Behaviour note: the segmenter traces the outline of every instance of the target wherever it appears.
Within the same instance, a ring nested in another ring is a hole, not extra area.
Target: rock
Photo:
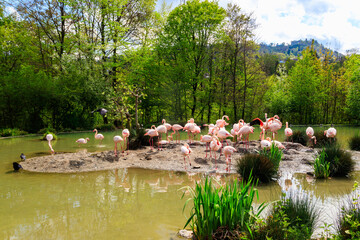
[[[145,157],[146,160],[151,160],[152,158],[148,155],[146,156]]]
[[[78,168],[85,163],[83,161],[71,160],[69,162],[70,167],[74,167]]]
[[[191,239],[193,236],[193,232],[188,230],[183,229],[179,231],[179,236],[189,239]]]

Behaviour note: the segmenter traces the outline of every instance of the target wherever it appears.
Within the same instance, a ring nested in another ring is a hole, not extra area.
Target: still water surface
[[[20,160],[19,155],[23,152],[28,158],[36,155],[49,154],[47,142],[37,140],[39,137],[0,139],[0,239],[173,239],[177,239],[176,232],[184,226],[186,220],[182,210],[186,199],[181,199],[183,191],[179,189],[185,186],[193,186],[194,182],[204,178],[204,175],[189,175],[185,173],[136,169],[123,169],[97,172],[64,174],[45,174],[22,172],[16,173],[12,172],[12,162]],[[288,175],[282,176],[276,183],[258,186],[260,201],[273,201],[279,199],[282,193],[291,190],[302,190],[307,192],[315,198],[319,209],[324,209],[320,219],[331,224],[336,213],[336,206],[341,199],[352,191],[352,187],[355,180],[360,181],[360,175],[356,172],[351,179],[333,179],[325,181],[314,181],[301,174],[293,176]],[[93,133],[62,134],[53,145],[56,152],[73,152],[85,148],[89,151],[98,151],[109,150],[113,149],[112,136],[122,133],[118,132],[104,132],[105,140],[101,145],[93,140]],[[343,127],[338,133],[339,142],[346,147],[348,137],[359,129]],[[88,137],[92,140],[85,146],[79,147],[74,141],[81,137]],[[221,181],[228,181],[236,176],[220,176],[214,176]],[[257,132],[251,137],[255,140],[259,136]],[[279,139],[283,138],[282,130],[279,134]]]

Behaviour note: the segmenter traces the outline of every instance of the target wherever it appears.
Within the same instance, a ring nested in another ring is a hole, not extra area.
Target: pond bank
[[[181,171],[185,171],[184,164],[184,159],[180,152],[180,148],[185,141],[180,144],[171,143],[170,145],[164,146],[163,151],[153,150],[148,147],[136,150],[131,150],[126,154],[119,153],[116,158],[113,151],[93,152],[88,152],[84,149],[74,153],[63,153],[52,155],[31,158],[21,163],[24,169],[33,172],[63,173],[82,172],[97,171],[121,168],[139,168],[159,170]],[[284,142],[285,149],[279,169],[280,173],[304,173],[313,172],[312,163],[316,154],[317,150],[302,146],[301,144]],[[208,158],[205,158],[205,144],[200,142],[196,142],[190,145],[193,151],[190,156],[192,166],[187,165],[186,171],[195,173],[202,172],[214,172],[214,158],[209,159],[209,151]],[[247,152],[255,152],[260,150],[260,141],[251,141],[249,149],[244,148],[243,144],[238,144],[234,146],[238,151],[232,155],[232,162],[231,173],[236,173],[236,160]],[[225,158],[222,154],[217,162],[218,168],[217,172],[222,173],[226,173],[226,163]],[[351,151],[356,162],[355,171],[360,171],[360,156],[359,152]]]

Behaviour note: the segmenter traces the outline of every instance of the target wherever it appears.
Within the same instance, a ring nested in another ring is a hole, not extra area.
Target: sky
[[[293,40],[306,39],[316,39],[325,46],[337,51],[344,53],[348,50],[354,48],[360,48],[360,1],[356,0],[220,0],[219,3],[222,7],[226,7],[227,3],[237,4],[246,13],[254,12],[253,13],[259,26],[256,31],[259,42],[272,43],[289,43]]]

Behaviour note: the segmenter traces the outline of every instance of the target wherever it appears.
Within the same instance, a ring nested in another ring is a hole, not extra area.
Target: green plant
[[[98,124],[94,126],[94,128],[100,131],[100,130],[103,131],[112,131],[116,130],[116,128],[114,124],[110,123],[106,124]]]
[[[324,158],[325,162],[329,162],[330,164],[329,171],[330,169],[330,176],[334,176],[343,177],[347,176],[354,170],[355,162],[352,158],[350,153],[343,150],[342,150],[338,144],[332,144],[334,145],[329,145],[324,148],[320,153],[325,152],[325,156]]]
[[[296,240],[309,239],[316,228],[318,212],[315,208],[315,204],[310,199],[309,195],[303,193],[299,194],[290,193],[288,196],[284,195],[283,196],[280,201],[276,202],[265,221],[259,221],[254,227],[253,234],[255,239],[294,239]]]
[[[355,182],[353,188],[353,195],[348,198],[343,204],[336,224],[336,228],[338,232],[338,235],[336,239],[360,239],[360,205],[359,201],[360,199],[360,195],[358,191],[358,184],[359,183]]]
[[[306,135],[305,131],[296,130],[294,131],[293,132],[292,138],[293,142],[298,143],[299,143],[305,146],[307,145],[307,141],[308,137]]]
[[[47,140],[46,137],[48,134],[52,134],[53,136],[53,140],[57,140],[58,138],[56,134],[52,132],[48,131],[46,132],[42,135],[41,140]]]
[[[0,132],[0,137],[16,136],[28,134],[26,133],[28,132],[20,130],[16,128],[12,129],[8,128],[9,129],[1,129]]]
[[[358,134],[354,136],[349,139],[349,146],[351,150],[360,151],[360,135]]]
[[[258,217],[265,207],[264,203],[260,204],[256,212],[254,210],[252,205],[255,195],[258,199],[258,191],[254,188],[255,184],[251,176],[246,183],[235,181],[231,184],[227,184],[224,186],[220,185],[216,188],[212,183],[212,179],[206,178],[203,186],[200,184],[196,183],[195,189],[188,187],[184,188],[190,193],[191,197],[186,202],[183,209],[183,212],[190,201],[193,201],[193,206],[191,209],[191,214],[184,227],[190,225],[197,239],[211,239],[214,233],[221,227],[225,227],[231,231],[236,229],[237,231],[244,232],[251,232],[250,227]]]
[[[276,166],[274,166],[273,162],[266,156],[258,154],[245,154],[244,156],[238,159],[237,158],[237,163],[236,165],[237,171],[244,179],[248,179],[251,175],[252,176],[256,179],[258,179],[262,182],[269,182],[274,178],[277,176],[277,170]]]
[[[43,128],[38,131],[38,134],[43,134],[51,132],[51,133],[55,133],[57,131],[54,129],[49,127],[47,128]]]
[[[148,146],[149,144],[149,137],[147,136],[145,136],[145,129],[141,128],[136,131],[135,129],[131,129],[130,131],[129,144],[129,148],[133,150],[141,148],[144,146]],[[158,138],[154,138],[154,143],[155,145],[158,140]]]
[[[316,178],[325,178],[327,179],[330,175],[330,162],[328,162],[325,160],[326,154],[324,150],[315,158],[314,165],[314,173]]]
[[[336,145],[337,141],[336,138],[329,138],[324,135],[324,131],[315,131],[314,135],[316,138],[316,145],[314,145],[318,148],[325,147],[333,145]]]
[[[270,159],[270,160],[273,164],[276,171],[278,170],[280,162],[282,158],[283,152],[274,144],[272,144],[270,149],[268,149],[264,148],[264,149],[260,151],[260,155],[262,155]]]

